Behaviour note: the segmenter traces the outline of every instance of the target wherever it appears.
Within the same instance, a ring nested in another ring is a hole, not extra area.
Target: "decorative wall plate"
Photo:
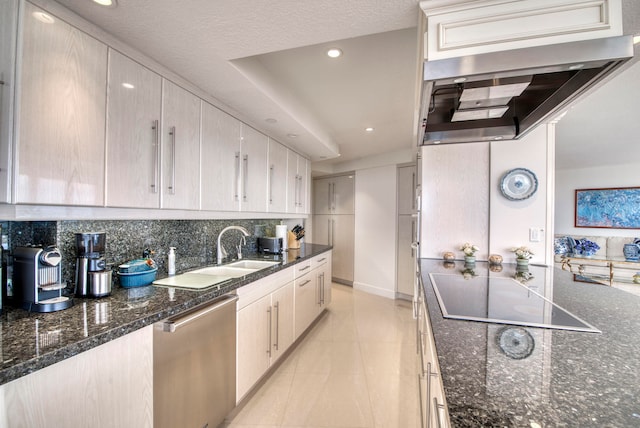
[[[536,175],[530,170],[523,168],[515,168],[503,175],[500,185],[500,190],[505,197],[510,200],[523,200],[529,198],[537,191],[538,183]]]

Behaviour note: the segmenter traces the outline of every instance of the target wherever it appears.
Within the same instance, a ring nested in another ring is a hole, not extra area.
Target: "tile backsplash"
[[[70,288],[74,288],[75,260],[76,256],[75,241],[75,234],[83,232],[105,232],[106,236],[105,261],[115,269],[121,264],[133,259],[141,258],[144,250],[149,248],[158,267],[158,276],[167,276],[167,255],[170,247],[176,247],[176,272],[215,263],[217,237],[221,230],[230,225],[244,226],[253,236],[246,238],[245,252],[256,250],[256,234],[267,236],[275,236],[275,227],[281,221],[272,219],[266,220],[256,219],[252,220],[101,220],[26,222],[2,222],[3,240],[10,256],[12,248],[24,245],[56,245],[63,255],[62,276]],[[223,238],[223,244],[230,257],[235,258],[241,235],[238,231],[228,231]],[[115,273],[113,281],[118,281]]]

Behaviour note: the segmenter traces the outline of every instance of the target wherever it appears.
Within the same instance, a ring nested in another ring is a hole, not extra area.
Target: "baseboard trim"
[[[391,299],[395,300],[395,290],[390,290],[384,289],[367,284],[359,282],[353,282],[353,288],[362,291],[372,294]]]

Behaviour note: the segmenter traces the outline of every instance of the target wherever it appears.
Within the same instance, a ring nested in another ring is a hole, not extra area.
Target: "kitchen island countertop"
[[[430,280],[429,273],[447,273],[463,275],[463,262],[447,265],[440,260],[423,259],[420,263],[423,284],[452,427],[640,427],[640,297],[602,284],[583,282],[568,271],[532,265],[529,270],[534,276],[525,284],[546,297],[553,295],[554,302],[599,329],[602,333],[582,332],[524,326],[535,342],[529,356],[509,355],[500,346],[500,335],[509,325],[444,318]],[[515,277],[515,265],[505,264],[501,272],[491,272],[487,263],[478,262],[473,273],[479,276]]]
[[[281,264],[220,284],[220,288],[216,287],[195,291],[152,286],[129,288],[115,287],[111,295],[103,298],[75,298],[72,308],[52,313],[30,313],[21,309],[7,309],[0,317],[0,385],[78,354],[203,303],[276,272],[330,250],[331,246],[312,244],[302,244],[300,249],[290,250],[281,258]],[[246,258],[256,258],[262,255],[254,255]]]

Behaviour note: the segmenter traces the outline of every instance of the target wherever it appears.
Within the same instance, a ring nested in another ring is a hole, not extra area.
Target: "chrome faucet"
[[[238,226],[233,226],[233,225],[224,228],[219,234],[217,238],[217,263],[218,265],[222,264],[223,259],[227,257],[227,252],[224,248],[221,242],[221,239],[224,233],[229,230],[238,230],[243,233],[243,238],[251,235],[244,227]]]

